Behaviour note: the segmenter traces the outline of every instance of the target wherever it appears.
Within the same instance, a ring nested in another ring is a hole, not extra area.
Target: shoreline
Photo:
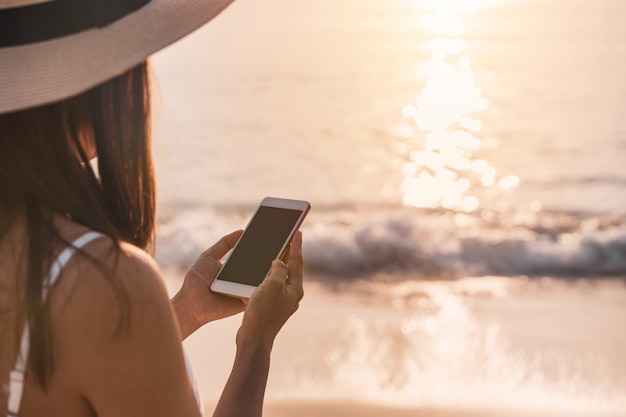
[[[495,408],[444,408],[427,406],[419,407],[405,407],[370,404],[364,402],[344,401],[336,401],[290,400],[288,401],[270,401],[265,403],[263,413],[264,417],[290,417],[294,416],[303,417],[350,417],[354,416],[365,417],[504,417],[543,417],[547,416],[554,417],[581,417],[585,416],[602,417],[621,417],[624,413],[580,412],[545,410],[519,410]],[[205,402],[205,411],[213,410],[216,404],[212,402]]]

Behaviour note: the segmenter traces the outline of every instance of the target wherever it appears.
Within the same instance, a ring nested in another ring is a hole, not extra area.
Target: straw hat
[[[58,101],[80,93],[123,72],[146,59],[149,55],[180,39],[209,21],[229,5],[234,0],[0,0],[0,114]]]

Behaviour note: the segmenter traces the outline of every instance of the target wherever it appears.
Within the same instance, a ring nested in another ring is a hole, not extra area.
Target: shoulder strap
[[[55,260],[51,267],[48,275],[44,281],[42,289],[42,301],[45,302],[47,298],[49,290],[51,289],[58,279],[62,270],[72,257],[76,251],[99,237],[104,236],[100,233],[91,231],[84,234],[72,242],[72,244],[64,249]]]
[[[29,328],[27,322],[23,331],[20,344],[20,349],[13,369],[10,374],[9,390],[8,397],[8,417],[14,417],[18,416],[24,385],[27,362],[29,351]],[[64,249],[54,261],[47,276],[45,277],[42,289],[42,302],[46,301],[49,292],[52,287],[57,281],[62,270],[72,257],[76,251],[99,237],[104,236],[100,233],[91,231],[84,234],[72,242],[72,244]]]

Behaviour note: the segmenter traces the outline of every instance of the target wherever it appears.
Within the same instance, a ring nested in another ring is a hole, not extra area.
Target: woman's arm
[[[303,261],[301,245],[303,239],[299,231],[295,236],[289,253],[288,266],[277,260],[273,262],[271,273],[257,289],[249,300],[242,323],[237,335],[237,352],[233,369],[214,413],[214,417],[233,417],[237,416],[256,417],[262,415],[263,400],[270,364],[270,355],[274,339],[288,318],[297,310],[299,302],[303,296]]]
[[[214,414],[215,417],[239,416],[253,417],[261,416],[265,390],[270,364],[270,355],[274,339],[285,322],[297,309],[303,294],[303,272],[302,235],[299,231],[294,237],[288,256],[288,266],[280,261],[274,261],[269,275],[254,293],[247,304],[242,324],[237,335],[237,350],[234,365]],[[238,231],[224,237],[200,256],[187,274],[182,288],[172,301],[179,323],[182,339],[207,322],[234,314],[242,310],[245,305],[241,300],[213,293],[208,289],[221,265],[219,260],[233,247],[242,232]]]
[[[213,415],[215,417],[256,417],[262,415],[263,402],[270,364],[270,357],[272,346],[268,341],[251,340],[247,342],[238,343],[234,364],[230,375]]]

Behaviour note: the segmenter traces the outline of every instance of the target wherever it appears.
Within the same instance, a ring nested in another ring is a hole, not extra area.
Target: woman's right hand
[[[302,243],[302,234],[299,230],[294,236],[288,255],[286,264],[279,260],[274,260],[269,274],[254,292],[248,301],[241,326],[237,335],[237,344],[241,346],[251,342],[267,342],[271,345],[278,332],[293,313],[298,309],[299,303],[303,296],[303,266]]]
[[[275,337],[284,324],[297,309],[303,294],[303,265],[301,232],[297,232],[293,238],[287,261],[288,265],[276,259],[272,264],[272,268],[269,274],[248,300],[241,326],[237,334],[237,351],[232,371],[214,413],[214,417],[237,416],[262,417],[263,398],[269,370],[271,350]]]

